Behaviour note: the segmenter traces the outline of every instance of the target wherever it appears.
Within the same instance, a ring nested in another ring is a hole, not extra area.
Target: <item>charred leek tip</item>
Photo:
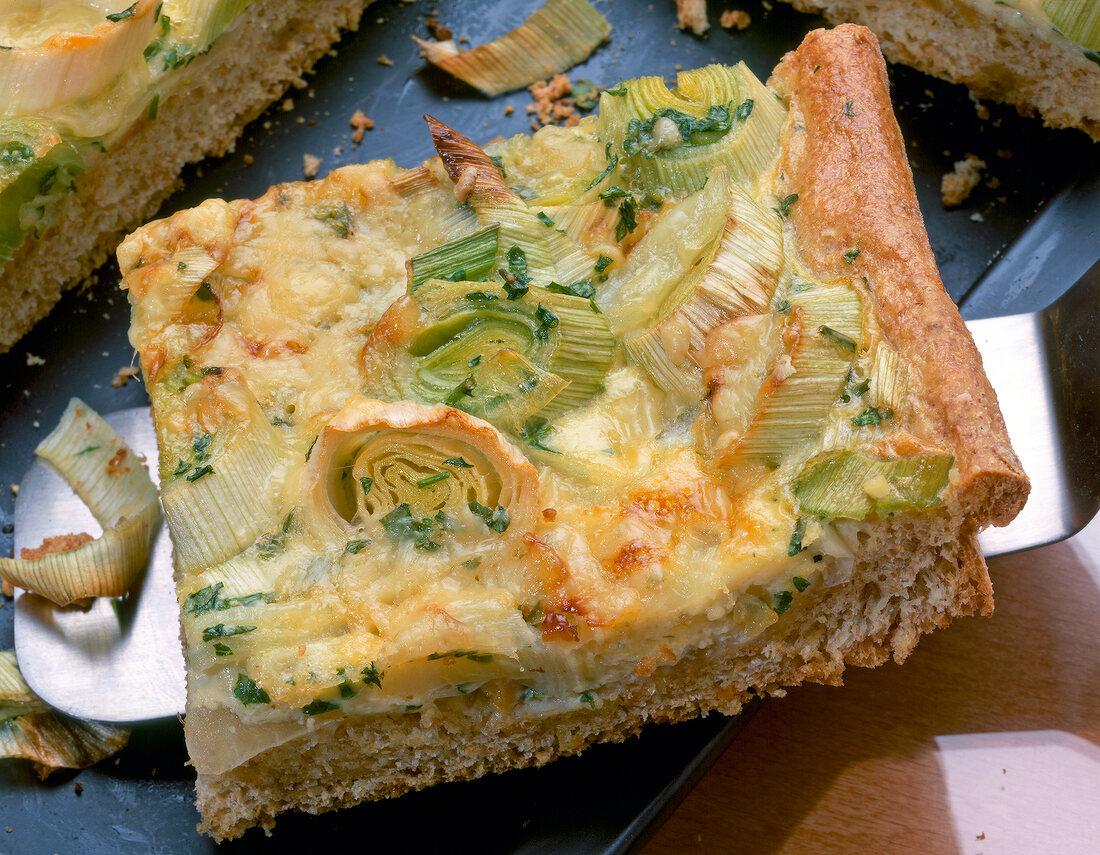
[[[412,358],[410,390],[420,401],[440,403],[477,413],[487,400],[477,385],[478,377],[489,378],[480,368],[503,370],[505,364],[518,371],[516,359],[497,356],[508,350],[540,370],[558,376],[561,382],[543,377],[530,390],[539,391],[540,407],[552,414],[582,404],[596,394],[611,363],[615,343],[603,315],[593,311],[588,299],[531,286],[511,299],[502,291],[495,293],[472,289],[469,283],[450,283],[432,280],[419,287],[415,298],[425,313],[420,330],[409,343],[408,351]],[[490,406],[489,411],[503,415],[507,411]],[[509,384],[500,376],[491,385]],[[552,386],[556,394],[545,396]]]
[[[610,23],[586,0],[549,0],[518,28],[484,45],[462,52],[454,41],[428,42],[413,36],[413,40],[420,46],[422,56],[433,64],[490,96],[525,87],[556,73],[564,71],[584,60],[606,39],[611,30]]]
[[[498,252],[498,237],[501,227],[495,224],[471,234],[446,243],[411,259],[409,266],[409,292],[413,293],[421,284],[430,279],[457,281],[481,281],[487,278],[491,271]]]
[[[120,751],[128,742],[129,730],[120,727],[76,720],[55,712],[30,689],[20,673],[14,651],[0,651],[0,758],[31,759],[41,780],[60,768],[84,769]]]
[[[1094,53],[1100,50],[1100,5],[1093,0],[1043,0],[1042,7],[1054,27],[1065,36],[1085,49]],[[1100,58],[1092,61],[1100,62]]]
[[[0,51],[0,90],[6,94],[0,105],[0,115],[8,117],[42,115],[53,109],[101,93],[131,62],[140,61],[144,49],[152,37],[159,0],[138,0],[131,15],[113,20],[106,18],[88,33],[60,32],[38,45],[15,46],[10,50]]]
[[[625,160],[618,166],[632,187],[639,190],[662,188],[681,196],[699,189],[715,163],[725,163],[734,179],[749,182],[768,167],[778,151],[780,128],[785,118],[785,108],[742,62],[735,67],[716,65],[679,73],[676,88],[670,89],[661,77],[647,77],[629,81],[621,97],[602,99],[600,120],[601,138],[611,142],[613,151]]]
[[[119,436],[83,402],[73,398],[57,426],[36,449],[36,454],[64,477],[90,509],[104,530],[100,537],[68,550],[47,554],[31,559],[0,559],[0,574],[14,585],[30,590],[62,606],[100,596],[123,596],[143,571],[158,517],[157,493],[144,465]]]
[[[792,486],[802,512],[826,517],[860,519],[870,516],[880,517],[908,510],[921,511],[939,505],[955,458],[948,454],[925,454],[897,459],[884,459],[853,451],[842,451],[825,454],[810,462]]]

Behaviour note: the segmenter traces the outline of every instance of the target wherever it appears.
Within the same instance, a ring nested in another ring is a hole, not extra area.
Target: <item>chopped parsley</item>
[[[285,542],[293,520],[293,511],[290,511],[283,520],[279,528],[276,532],[261,536],[257,541],[257,550],[261,559],[268,560],[285,549]]]
[[[600,193],[598,198],[604,201],[605,206],[610,207],[614,207],[616,199],[622,199],[630,196],[629,192],[615,185],[613,185]]]
[[[606,178],[610,175],[617,166],[619,161],[619,156],[610,154],[611,143],[607,143],[605,150],[605,155],[608,161],[607,165],[604,170],[585,187],[585,191],[597,186]]]
[[[203,465],[196,468],[185,477],[188,482],[195,482],[200,478],[214,471],[212,466],[208,465]]]
[[[614,262],[611,258],[606,256],[600,255],[597,260],[594,266],[594,269],[597,274],[601,274]]]
[[[624,81],[620,81],[615,87],[608,88],[603,91],[607,94],[618,97],[622,97],[626,95],[628,90]]]
[[[202,633],[202,641],[208,642],[216,638],[230,637],[247,633],[255,630],[256,626],[232,625],[227,625],[219,623],[204,629]]]
[[[616,226],[615,236],[616,242],[620,242],[637,228],[638,223],[636,218],[637,210],[636,204],[632,197],[628,197],[623,199],[619,206],[619,220]]]
[[[520,438],[533,447],[551,453],[559,454],[559,452],[545,445],[545,441],[553,431],[553,427],[545,417],[539,416],[534,416],[528,419],[520,433]]]
[[[852,425],[856,427],[875,426],[886,420],[894,418],[895,413],[890,407],[869,407],[857,416],[850,419]]]
[[[443,403],[452,406],[456,406],[461,402],[464,397],[472,396],[473,392],[476,387],[476,382],[472,376],[469,376],[455,387],[444,399]]]
[[[856,341],[849,336],[826,325],[821,325],[818,330],[822,335],[846,350],[853,353],[856,351],[857,346]]]
[[[159,105],[160,92],[158,92],[153,94],[148,113],[148,119],[151,121],[156,119]]]
[[[574,100],[574,106],[583,113],[591,112],[597,106],[600,92],[599,88],[586,79],[578,79],[572,86],[572,91],[571,95]]]
[[[473,650],[456,649],[442,653],[438,652],[427,655],[427,661],[434,661],[449,658],[466,658],[474,662],[485,663],[493,660],[493,655],[488,653],[483,653]]]
[[[860,256],[860,250],[853,247],[843,254],[842,257],[847,263],[852,264]]]
[[[724,105],[711,105],[702,118],[696,118],[673,108],[660,108],[648,119],[643,120],[634,118],[629,121],[626,135],[622,143],[623,152],[629,156],[641,155],[651,159],[659,149],[659,144],[653,133],[654,127],[660,119],[668,119],[676,126],[680,141],[676,147],[705,145],[715,142],[731,130],[734,120],[743,121],[751,114],[753,107],[752,98],[740,104],[731,117],[732,102]]]
[[[99,445],[92,445],[94,446],[89,446],[76,453],[75,456],[81,456],[92,452],[100,449],[102,447]]]
[[[483,519],[488,528],[499,533],[504,533],[510,525],[511,519],[507,510],[499,504],[494,512],[490,507],[471,500],[467,505],[471,511]]]
[[[270,704],[270,697],[266,691],[247,675],[239,673],[233,691],[234,696],[245,706],[259,703]]]
[[[374,660],[368,665],[361,670],[362,682],[366,685],[375,687],[381,689],[382,685],[382,680],[384,676],[385,672],[377,669]]]
[[[360,540],[353,540],[346,543],[345,552],[352,554],[356,554],[374,541],[367,539]]]
[[[525,252],[520,246],[513,246],[507,251],[506,256],[509,271],[499,271],[504,279],[503,287],[509,300],[517,300],[529,291],[528,263]]]
[[[776,312],[785,312],[790,310],[791,306],[790,302],[786,298],[779,301],[776,307]]]
[[[22,167],[33,162],[36,159],[35,150],[25,143],[14,141],[7,143],[3,149],[0,149],[0,166],[11,167]]]
[[[581,280],[565,287],[555,282],[551,282],[546,285],[546,290],[556,293],[591,299],[596,295],[596,290],[589,280]]]
[[[845,103],[844,111],[844,115],[848,117],[853,117],[856,115],[853,109],[853,101],[847,100]]]
[[[348,679],[346,679],[336,686],[342,699],[350,699],[357,693],[353,683]]]
[[[363,495],[366,496],[370,494],[373,484],[373,478],[366,476],[362,476],[359,480]]]
[[[128,8],[122,11],[105,15],[107,20],[111,22],[116,22],[133,17],[138,4],[136,2]]]
[[[420,490],[445,480],[450,477],[450,472],[442,471],[419,479],[416,483],[416,485]]]
[[[320,699],[316,699],[311,702],[302,708],[302,713],[307,716],[311,716],[320,715],[340,709],[339,704],[325,700]]]
[[[1086,48],[1082,48],[1085,58],[1100,66],[1100,52]]]
[[[586,691],[581,693],[578,699],[580,703],[594,709],[596,708],[596,699],[594,694],[590,691]]]
[[[539,221],[544,225],[551,228],[555,227],[555,222],[547,215],[543,212],[539,211],[536,215]]]
[[[444,464],[460,468],[474,468],[472,464],[468,463],[462,456],[454,458],[448,458],[443,461]]]
[[[339,238],[346,239],[351,235],[353,228],[353,216],[345,203],[333,206],[321,206],[313,209],[309,214],[311,218],[328,225]]]
[[[314,437],[313,441],[310,444],[305,454],[305,460],[308,462],[310,459],[313,450],[320,435]]]
[[[793,601],[793,595],[790,591],[784,590],[775,593],[773,596],[772,608],[777,614],[782,615],[789,609]]]
[[[553,313],[540,304],[539,304],[536,310],[536,316],[540,325],[536,332],[536,336],[543,341],[549,338],[549,331],[559,325],[559,318]]]
[[[250,606],[260,602],[269,603],[274,600],[274,593],[255,593],[238,597],[222,597],[220,593],[224,586],[223,582],[218,582],[213,585],[205,587],[189,595],[184,602],[182,611],[186,614],[199,615],[214,611],[224,610],[236,606]]]
[[[795,525],[788,547],[788,556],[792,557],[799,554],[803,548],[802,542],[806,529],[806,518],[800,516]]]
[[[225,656],[232,655],[232,650],[229,646],[219,642],[220,643],[215,643],[213,648],[216,656]]]
[[[490,155],[490,158],[500,171],[502,178],[506,179],[506,173],[502,158],[500,156]]]
[[[804,592],[810,583],[805,577],[795,576],[792,579],[792,584],[799,593]]]
[[[790,208],[799,198],[799,194],[795,193],[792,193],[778,200],[778,208],[775,209],[781,218],[786,218],[789,216]]]
[[[408,502],[402,502],[380,520],[388,537],[393,542],[412,541],[415,547],[427,551],[435,551],[440,545],[431,539],[437,525],[442,528],[446,519],[441,510],[434,518],[414,519]]]

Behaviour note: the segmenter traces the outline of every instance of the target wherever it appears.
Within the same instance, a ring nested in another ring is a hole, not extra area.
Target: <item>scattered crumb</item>
[[[27,351],[26,356],[26,366],[40,366],[46,364],[46,360],[43,358]]]
[[[677,24],[680,29],[689,31],[698,36],[703,35],[710,27],[707,17],[705,0],[676,0],[677,10]]]
[[[138,375],[139,372],[137,368],[132,366],[123,366],[117,370],[115,377],[111,381],[111,386],[115,388],[119,388],[126,385],[128,380]]]
[[[985,183],[985,186],[990,189],[996,189],[1000,187],[1000,182],[999,178],[995,176],[991,176]]]
[[[5,597],[10,598],[14,597],[14,586],[5,578],[0,577],[0,591]],[[8,830],[10,834],[10,829],[8,829]]]
[[[289,112],[293,110],[295,105],[293,99],[288,97],[282,101],[281,105],[281,109],[285,112]]]
[[[296,123],[301,124],[305,124],[306,121],[304,117],[300,116],[299,116],[295,118]]]
[[[242,159],[245,164],[249,166],[254,164],[254,157],[249,154],[245,154]]]
[[[996,153],[998,158],[1005,159],[1011,159],[1013,155],[1012,150],[1002,149],[998,149]]]
[[[18,496],[19,492],[19,485],[12,482],[11,487],[11,491],[14,496]]]
[[[373,120],[366,115],[362,110],[356,110],[351,117],[349,121],[350,126],[355,129],[352,135],[353,144],[357,145],[361,142],[367,130],[373,129],[375,124]]]
[[[20,549],[20,557],[24,560],[34,560],[47,555],[70,551],[95,539],[89,533],[81,532],[82,533],[60,535],[46,538],[42,541],[41,545],[32,549],[24,548]]]
[[[732,29],[743,30],[747,28],[751,25],[751,16],[747,12],[740,10],[732,10],[726,9],[722,14],[720,18],[720,25],[726,29]]]
[[[963,160],[956,161],[953,171],[944,175],[941,184],[941,191],[942,203],[944,207],[956,207],[962,204],[981,180],[981,171],[986,168],[986,162],[972,154],[967,154]]]
[[[515,111],[513,105],[509,104],[504,107],[504,115],[509,116],[513,115]]]
[[[983,215],[979,212],[973,212],[970,216],[971,221],[980,223],[985,221]]]
[[[453,38],[453,34],[451,30],[441,23],[440,19],[433,16],[429,16],[426,21],[426,27],[433,38],[438,41],[445,41]]]
[[[83,792],[84,788],[81,782],[76,781],[73,788],[76,795],[81,796]]]
[[[977,835],[976,834],[976,839],[979,840],[984,840],[985,838],[985,833],[983,832]]]
[[[317,176],[323,159],[310,154],[303,154],[303,174],[306,179],[311,179]]]
[[[394,63],[387,55],[383,54],[376,58],[376,62],[380,65],[392,67]]]
[[[580,80],[574,85],[566,74],[557,74],[548,80],[536,82],[529,87],[534,103],[526,106],[526,113],[537,115],[538,123],[532,122],[532,128],[537,131],[540,125],[558,124],[573,127],[580,123],[580,112],[589,112],[598,104],[599,90],[588,81]]]

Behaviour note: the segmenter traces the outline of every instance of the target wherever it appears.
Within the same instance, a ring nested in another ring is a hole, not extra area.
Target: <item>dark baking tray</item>
[[[269,840],[257,830],[222,848],[194,832],[193,782],[177,721],[140,725],[123,754],[82,772],[58,773],[43,785],[22,761],[0,761],[0,854],[249,852],[274,845],[281,848],[356,845],[387,851],[624,853],[636,850],[736,734],[749,716],[732,719],[715,716],[676,726],[649,726],[641,737],[620,745],[601,746],[545,767],[459,784],[316,817],[287,815]],[[1028,311],[1044,306],[1094,261],[1100,239],[1100,180],[1095,147],[1082,133],[1050,131],[1004,107],[988,105],[990,116],[982,120],[965,90],[899,67],[891,70],[892,94],[909,153],[922,210],[947,289],[970,317]],[[301,179],[304,153],[323,157],[323,170],[385,156],[410,166],[434,154],[420,114],[431,113],[477,141],[529,130],[525,91],[489,100],[424,64],[407,34],[425,34],[424,17],[433,11],[456,33],[479,43],[519,24],[538,0],[460,0],[405,4],[393,0],[368,7],[360,32],[346,36],[337,54],[321,61],[288,112],[276,106],[250,126],[233,155],[189,170],[184,190],[164,204],[162,216],[212,196],[255,197],[273,183]],[[107,264],[92,287],[68,294],[50,316],[0,360],[0,484],[19,481],[36,445],[74,394],[103,412],[141,405],[147,400],[139,379],[117,389],[109,381],[133,356],[126,334],[129,314],[114,265]],[[744,59],[761,78],[820,21],[784,6],[739,0],[754,22],[745,32],[727,32],[716,25],[725,3],[710,3],[713,30],[702,40],[676,31],[672,0],[596,2],[615,27],[610,43],[572,73],[604,86],[634,76]],[[983,158],[998,187],[979,186],[961,209],[946,211],[939,202],[939,177],[968,152]],[[11,554],[12,496],[0,489],[0,549]],[[348,118],[360,108],[377,122],[359,147],[352,147]],[[13,646],[11,601],[0,606],[0,649]]]

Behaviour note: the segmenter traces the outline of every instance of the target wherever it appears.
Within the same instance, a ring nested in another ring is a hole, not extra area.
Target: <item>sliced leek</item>
[[[104,530],[101,536],[67,551],[55,552],[28,560],[0,558],[0,576],[17,586],[25,588],[63,606],[100,596],[122,597],[137,580],[143,571],[159,514],[156,490],[143,463],[116,433],[82,401],[72,398],[57,427],[38,446],[35,453],[54,469],[74,488]]]
[[[179,571],[193,571],[227,560],[250,546],[274,521],[279,509],[278,475],[287,453],[277,429],[273,427],[248,388],[233,372],[206,375],[194,388],[200,417],[192,435],[182,434],[182,441],[162,446],[161,483],[163,511],[173,537],[175,565]]]
[[[471,234],[446,243],[411,259],[409,263],[409,291],[413,292],[428,279],[449,279],[455,281],[480,281],[486,278],[492,270],[498,251],[500,225],[492,225]]]
[[[1100,51],[1100,5],[1093,0],[1043,0],[1042,7],[1054,27],[1068,38],[1094,54]],[[1100,58],[1092,60],[1100,62]]]
[[[907,394],[907,381],[905,371],[900,361],[898,351],[884,342],[879,342],[876,346],[870,374],[868,390],[864,399],[869,406],[888,409],[899,412],[903,409]]]
[[[627,353],[647,371],[657,385],[685,399],[700,400],[706,390],[698,361],[709,331],[737,316],[765,313],[770,303],[784,259],[781,227],[777,216],[754,201],[738,184],[730,184],[731,202],[726,214],[726,224],[710,263],[688,274],[662,307],[658,322],[632,335],[623,342]]]
[[[60,32],[38,45],[0,50],[0,90],[6,94],[0,105],[0,116],[10,117],[42,115],[62,105],[70,104],[99,95],[131,64],[142,60],[142,52],[153,34],[160,0],[138,0],[131,15],[113,21],[106,18],[89,32]]]
[[[954,458],[949,454],[924,454],[896,459],[881,458],[855,451],[839,451],[821,455],[810,462],[791,487],[802,512],[827,517],[862,519],[871,516],[884,516],[907,510],[921,511],[937,506],[948,481]]]
[[[734,179],[749,183],[769,166],[779,150],[779,132],[787,111],[742,62],[734,67],[716,65],[678,73],[676,87],[670,90],[661,77],[644,77],[622,84],[625,90],[619,97],[601,98],[600,137],[611,143],[611,150],[619,157],[618,173],[632,190],[643,192],[656,190],[681,195],[699,190],[715,163],[724,163]]]
[[[774,468],[789,454],[819,435],[830,409],[841,393],[844,382],[861,346],[863,320],[859,295],[849,286],[812,283],[796,277],[788,288],[786,299],[791,307],[789,325],[783,336],[791,343],[789,354],[781,358],[760,392],[760,407],[736,447],[735,459],[755,461]]]
[[[0,651],[0,758],[18,758],[32,761],[40,780],[61,768],[84,769],[118,752],[127,744],[130,731],[125,728],[70,718],[54,711],[32,691],[23,678],[13,650]]]
[[[609,35],[612,25],[586,0],[549,0],[518,28],[493,41],[462,53],[454,40],[430,42],[412,36],[421,49],[421,55],[434,65],[491,96],[527,86],[558,72],[563,72],[587,58]]]
[[[533,466],[488,423],[447,406],[427,407],[409,402],[389,404],[368,399],[351,402],[325,428],[309,461],[307,478],[311,504],[303,511],[306,524],[344,533],[345,539],[358,529],[376,541],[407,542],[424,551],[435,551],[447,543],[449,527],[457,521],[471,523],[471,504],[506,511],[511,524],[503,528],[513,534],[527,530],[534,524],[539,480]],[[486,537],[486,525],[471,526],[479,539]],[[456,466],[448,462],[461,459],[467,466]],[[493,532],[504,533],[499,525]]]

